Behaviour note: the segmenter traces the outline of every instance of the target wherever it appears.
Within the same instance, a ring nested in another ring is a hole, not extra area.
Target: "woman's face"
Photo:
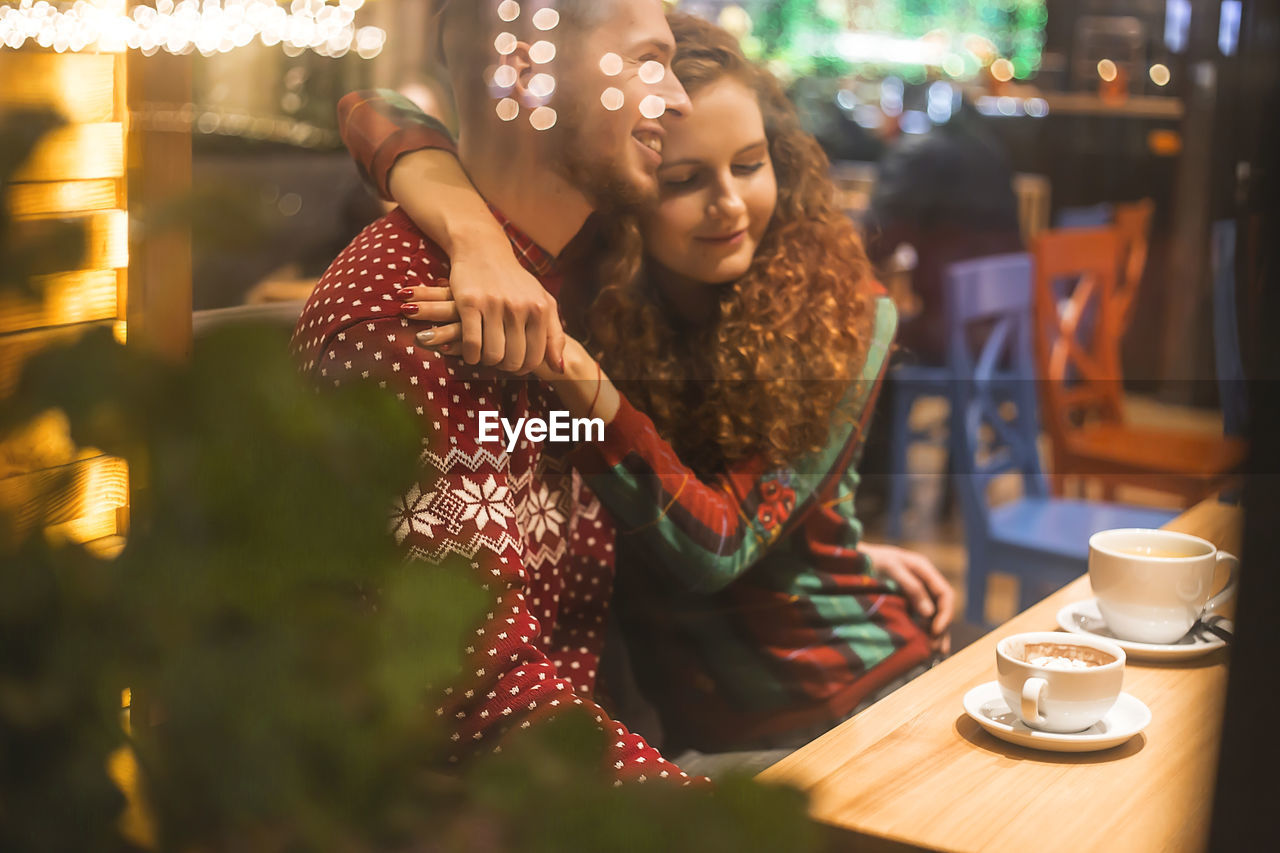
[[[659,174],[659,205],[644,216],[641,223],[648,255],[670,271],[686,279],[708,284],[723,284],[740,278],[748,269],[776,208],[778,189],[766,139],[763,117],[755,94],[741,82],[724,77],[692,95],[693,111],[684,115],[669,115],[664,121],[667,133]]]

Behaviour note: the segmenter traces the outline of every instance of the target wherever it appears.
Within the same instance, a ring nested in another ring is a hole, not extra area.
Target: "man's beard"
[[[580,103],[576,98],[565,98],[562,103],[559,120],[552,132],[555,137],[554,155],[551,167],[584,195],[595,211],[608,214],[632,214],[651,207],[657,200],[656,179],[640,180],[631,175],[624,160],[600,149],[586,133]]]

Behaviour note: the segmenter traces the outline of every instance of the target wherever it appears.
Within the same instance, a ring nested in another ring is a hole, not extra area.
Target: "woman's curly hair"
[[[673,12],[668,17],[678,45],[674,71],[690,95],[727,76],[740,81],[758,96],[779,191],[776,210],[747,274],[722,289],[719,319],[706,328],[688,330],[672,317],[644,272],[643,250],[636,221],[617,218],[595,244],[610,246],[598,271],[601,288],[584,320],[590,349],[632,403],[649,415],[683,460],[705,475],[748,457],[761,457],[771,467],[783,466],[827,444],[839,402],[864,362],[871,315],[870,268],[859,237],[843,213],[834,207],[828,160],[815,139],[801,129],[795,110],[774,77],[745,58],[730,34],[695,16]]]

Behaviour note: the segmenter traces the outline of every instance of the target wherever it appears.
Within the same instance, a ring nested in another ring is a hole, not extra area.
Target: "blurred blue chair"
[[[1100,227],[1111,225],[1114,219],[1114,209],[1111,203],[1103,203],[1089,206],[1069,207],[1060,209],[1054,219],[1054,228],[1085,228]]]
[[[952,457],[964,519],[968,552],[966,620],[984,625],[987,579],[992,571],[1014,575],[1019,581],[1019,612],[1087,570],[1089,535],[1100,530],[1119,527],[1159,527],[1175,516],[1170,512],[1107,503],[1051,498],[1039,457],[1036,376],[1032,352],[1031,259],[1027,254],[1016,254],[957,264],[949,268],[949,366],[955,378],[951,429],[959,447]],[[1021,480],[1021,497],[992,507],[989,492],[995,478],[1012,474]]]
[[[891,413],[890,462],[886,532],[891,541],[902,541],[902,518],[908,498],[910,483],[907,458],[909,446],[922,441],[936,442],[934,424],[921,429],[913,429],[910,424],[910,414],[917,401],[925,397],[941,397],[946,399],[949,411],[955,409],[958,378],[951,365],[939,366],[902,364],[894,366],[889,375],[894,384]],[[1029,290],[1029,263],[1018,263],[1012,259],[1028,257],[1017,254],[989,256],[970,260],[948,268],[945,286],[948,309],[955,298],[951,292],[957,280],[951,276],[951,269],[961,266],[972,275],[980,269],[993,286]],[[952,459],[963,451],[948,415],[946,446],[948,458]]]
[[[959,378],[950,363],[944,366],[898,365],[890,371],[890,380],[895,384],[891,411],[890,468],[886,532],[891,541],[902,541],[902,517],[907,501],[910,483],[907,464],[907,456],[910,445],[923,441],[936,442],[934,424],[922,429],[912,429],[909,416],[916,402],[923,397],[941,397],[947,400],[949,411],[954,411]],[[948,266],[945,285],[948,312],[957,298],[952,292],[958,282],[964,286],[973,275],[979,275],[993,287],[1000,289],[1030,290],[1030,260],[1025,253],[982,257]],[[946,446],[949,459],[953,459],[964,451],[948,415]],[[959,279],[952,275],[952,269],[962,269],[966,273]]]

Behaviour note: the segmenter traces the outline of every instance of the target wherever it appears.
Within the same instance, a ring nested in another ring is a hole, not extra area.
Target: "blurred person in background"
[[[1000,143],[983,129],[976,109],[965,98],[949,120],[918,136],[902,134],[881,160],[866,223],[868,255],[877,267],[904,266],[902,258],[915,261],[910,276],[914,312],[903,317],[899,327],[900,358],[910,363],[940,366],[945,363],[947,345],[944,271],[950,264],[972,258],[1022,251],[1017,202],[1009,156]],[[906,472],[889,470],[889,418],[878,419],[868,438],[867,465],[863,467],[868,486],[859,505],[869,515],[883,505],[882,494],[889,476],[904,476]],[[880,404],[882,411],[891,411],[895,384],[889,382]]]
[[[1022,251],[1017,202],[1009,156],[1000,143],[982,128],[980,115],[966,99],[948,121],[919,136],[903,134],[880,161],[866,227],[868,254],[875,265],[883,264],[904,244],[913,248],[916,261],[911,286],[920,308],[918,314],[902,318],[897,342],[916,362],[943,365],[946,351],[944,275],[947,265],[972,258]]]

